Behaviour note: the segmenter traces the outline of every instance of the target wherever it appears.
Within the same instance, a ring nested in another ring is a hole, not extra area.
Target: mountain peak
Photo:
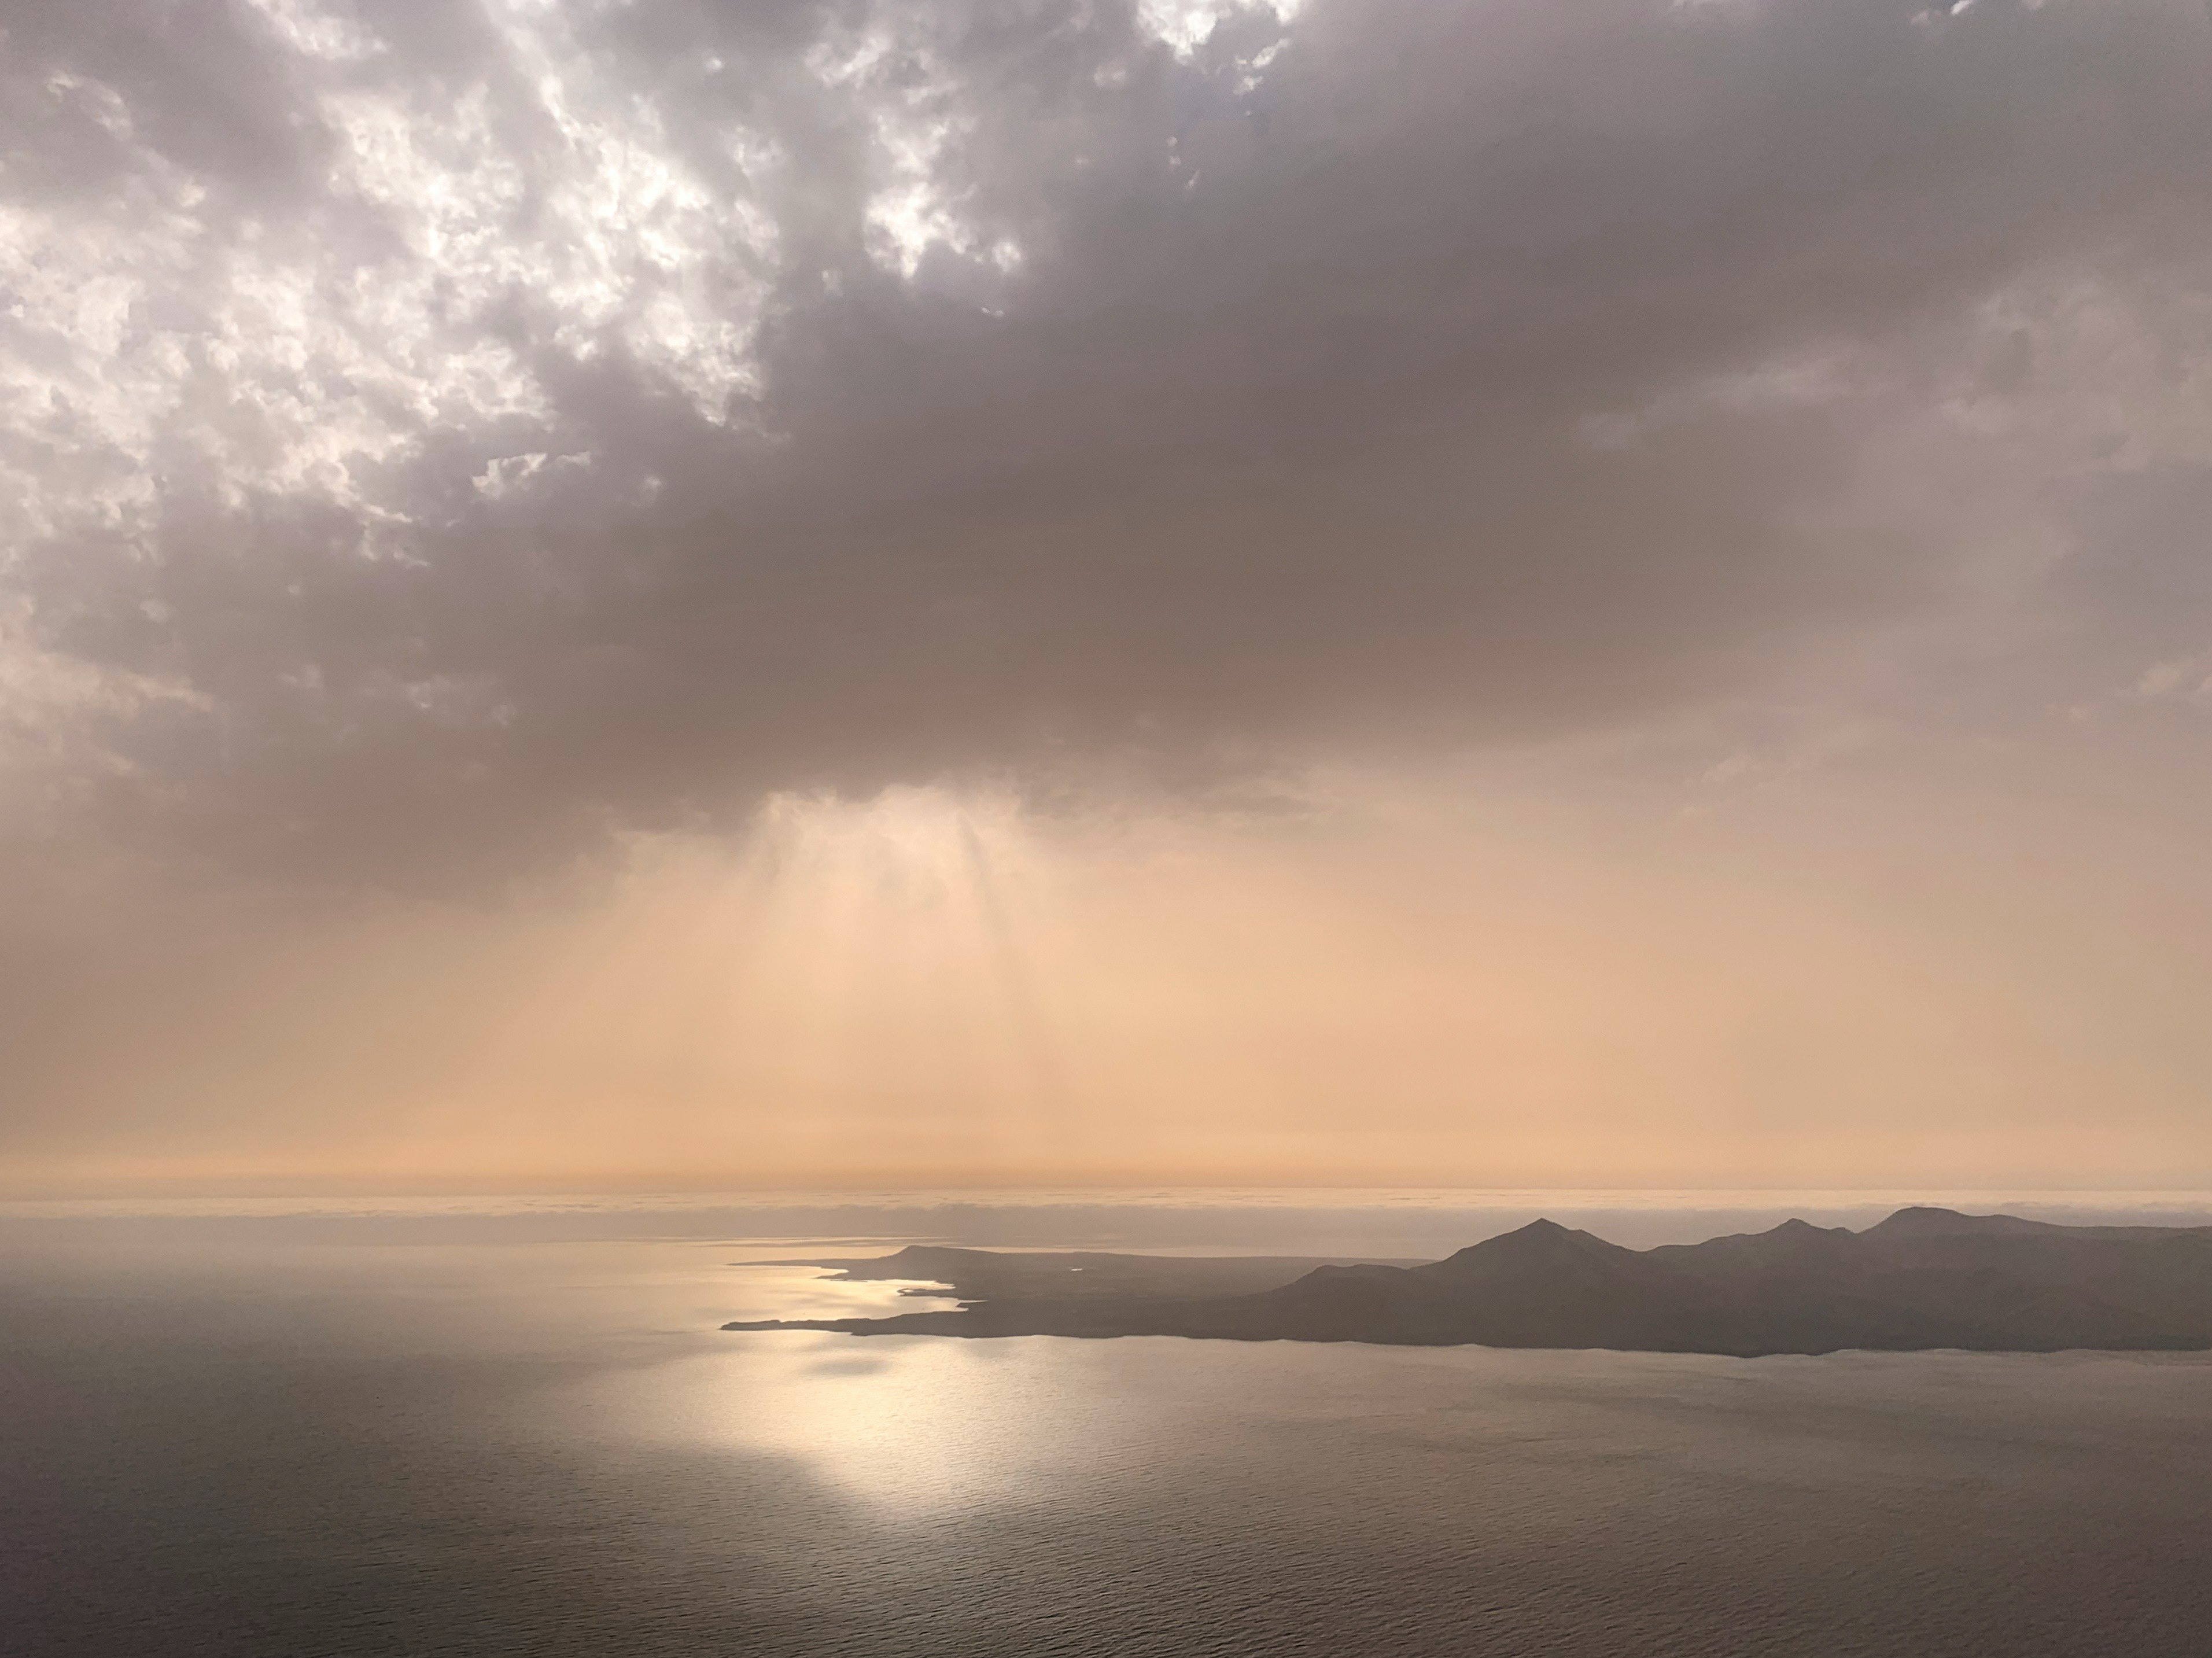
[[[1909,1204],[1885,1220],[1866,1228],[1871,1233],[1960,1233],[1973,1230],[1973,1215],[1963,1215],[1954,1209],[1940,1209],[1934,1204]]]
[[[1972,1215],[1937,1206],[1913,1206],[1901,1208],[1861,1235],[1879,1237],[1932,1237],[1996,1234],[2063,1233],[2069,1230],[2005,1214]]]
[[[1540,1218],[1517,1229],[1496,1236],[1469,1249],[1528,1248],[1598,1248],[1605,1250],[1615,1248],[1588,1232],[1566,1227],[1547,1218]]]
[[[1498,1266],[1516,1268],[1540,1264],[1630,1255],[1633,1253],[1584,1231],[1540,1218],[1521,1227],[1462,1248],[1446,1259],[1416,1272],[1442,1271],[1449,1275],[1469,1270],[1486,1270]]]

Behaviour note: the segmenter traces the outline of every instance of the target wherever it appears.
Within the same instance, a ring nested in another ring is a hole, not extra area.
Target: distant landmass
[[[731,1322],[723,1328],[965,1337],[1169,1335],[1199,1339],[1605,1349],[1749,1356],[1947,1348],[1992,1351],[2212,1349],[2212,1228],[2078,1227],[1911,1206],[1860,1232],[1790,1220],[1768,1231],[1635,1251],[1543,1219],[1429,1263],[1000,1252],[917,1245],[875,1260],[795,1262],[839,1268],[845,1278],[913,1279],[943,1286],[906,1292],[958,1299],[959,1307],[878,1318]]]

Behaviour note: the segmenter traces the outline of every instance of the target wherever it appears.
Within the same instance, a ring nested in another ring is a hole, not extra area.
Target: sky
[[[2203,6],[2175,0],[1135,0],[710,4],[707,0],[0,0],[0,1192],[49,1193],[1062,1184],[2212,1188],[2212,40]]]

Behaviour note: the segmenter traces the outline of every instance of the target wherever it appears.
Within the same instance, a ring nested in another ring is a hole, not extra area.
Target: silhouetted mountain
[[[941,1276],[969,1306],[886,1318],[728,1324],[728,1330],[803,1328],[871,1333],[1185,1337],[1763,1354],[1947,1347],[1990,1351],[2212,1349],[2212,1228],[2075,1227],[1916,1206],[1858,1233],[1790,1220],[1766,1232],[1636,1251],[1542,1219],[1425,1265],[1326,1264],[1245,1294],[1231,1291],[1311,1264],[1283,1260],[1185,1261],[1170,1269],[1161,1257],[1000,1255],[984,1251],[915,1248],[873,1263],[844,1263],[849,1277]],[[1069,1272],[1101,1269],[1097,1281],[1069,1293]]]

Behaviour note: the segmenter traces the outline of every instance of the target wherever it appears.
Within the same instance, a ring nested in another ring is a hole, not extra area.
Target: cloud
[[[1110,771],[1203,785],[1322,755],[1554,735],[1739,689],[1809,646],[1943,604],[2142,472],[2207,465],[2201,227],[2212,222],[2212,38],[2199,9],[2093,0],[1929,13],[1912,5],[1503,3],[702,5],[680,1],[198,4],[9,7],[0,230],[0,515],[9,546],[5,754],[54,824],[231,871],[465,891],[637,828],[731,819],[778,789],[874,787],[980,769],[1061,780]]]

